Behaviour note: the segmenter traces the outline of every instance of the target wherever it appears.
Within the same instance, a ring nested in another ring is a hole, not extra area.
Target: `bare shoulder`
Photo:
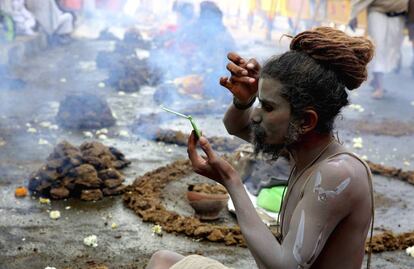
[[[341,192],[346,199],[357,200],[364,199],[370,191],[369,180],[369,175],[367,170],[363,163],[355,157],[347,154],[341,154],[322,162],[317,170],[315,177],[318,182],[315,182],[315,186],[319,184],[321,188],[333,190],[338,193]]]

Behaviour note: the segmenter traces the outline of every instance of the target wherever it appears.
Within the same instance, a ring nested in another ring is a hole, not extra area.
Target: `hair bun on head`
[[[328,27],[319,27],[312,30],[302,32],[293,38],[290,45],[290,49],[296,51],[301,51],[307,54],[318,62],[330,68],[335,72],[342,83],[350,90],[358,88],[367,78],[368,74],[367,69],[367,65],[371,60],[374,53],[374,47],[371,41],[364,37],[352,37],[339,30]]]

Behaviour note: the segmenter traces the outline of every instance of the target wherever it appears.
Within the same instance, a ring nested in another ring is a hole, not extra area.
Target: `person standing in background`
[[[262,0],[261,3],[263,9],[265,22],[266,24],[266,32],[265,34],[266,40],[270,41],[272,37],[273,25],[276,14],[278,1],[274,0]]]
[[[26,2],[27,8],[34,16],[41,28],[48,36],[48,40],[50,44],[55,45],[55,44],[60,45],[69,43],[71,40],[70,34],[73,32],[74,26],[74,16],[70,13],[62,11],[54,0],[27,0]]]
[[[29,35],[34,35],[35,31],[32,29],[36,26],[36,21],[32,14],[26,9],[25,4],[25,0],[13,0],[12,2],[12,6],[11,15],[15,23],[16,29],[16,34]]]
[[[247,18],[248,30],[251,31],[252,31],[254,23],[255,13],[257,12],[258,8],[260,5],[260,0],[249,0],[248,5],[248,13]]]
[[[359,13],[366,9],[368,10],[368,34],[372,39],[376,47],[376,54],[372,63],[373,80],[370,82],[373,89],[372,98],[379,99],[383,98],[384,94],[384,75],[389,73],[397,69],[401,58],[401,48],[403,40],[406,14],[408,10],[408,0],[352,0],[351,20],[355,21]]]
[[[414,76],[414,0],[409,0],[408,15],[407,25],[409,34],[409,38],[412,43],[413,53],[413,57],[411,65],[411,71],[413,78]]]

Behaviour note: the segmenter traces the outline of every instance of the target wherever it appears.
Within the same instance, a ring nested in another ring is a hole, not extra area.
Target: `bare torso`
[[[353,183],[348,186],[353,195],[349,202],[351,207],[348,214],[335,224],[331,233],[327,235],[326,241],[324,245],[320,246],[319,255],[313,260],[311,268],[337,268],[339,269],[360,268],[364,254],[365,246],[365,241],[370,225],[372,209],[369,176],[368,172],[364,165],[355,157],[348,154],[341,154],[331,157],[329,157],[347,150],[338,144],[335,148],[325,153],[317,163],[312,166],[296,179],[298,181],[291,180],[289,184],[289,188],[286,193],[285,206],[282,215],[282,229],[283,238],[285,238],[289,230],[299,225],[293,222],[291,223],[293,213],[300,203],[304,195],[309,194],[314,194],[318,192],[315,181],[313,177],[320,167],[328,165],[332,167],[336,167],[340,170],[346,167],[351,169]],[[310,248],[316,251],[320,240],[315,240],[306,244],[306,224],[305,222],[304,247]],[[311,233],[321,233],[319,239],[324,231],[325,223],[312,223],[321,229],[316,229],[310,230]],[[300,206],[308,215],[312,215],[312,204],[308,207],[302,203]],[[312,238],[318,237],[318,234],[314,234]],[[341,203],[348,202],[344,198]],[[295,180],[295,173],[291,178]],[[329,199],[323,202],[330,203]]]

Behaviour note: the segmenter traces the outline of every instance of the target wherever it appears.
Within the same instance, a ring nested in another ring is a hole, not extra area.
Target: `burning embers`
[[[103,99],[97,96],[89,94],[85,94],[81,95],[72,95],[68,96],[62,101],[61,101],[58,113],[56,117],[59,125],[64,128],[71,129],[98,129],[111,126],[115,124],[115,119],[107,102]]]
[[[122,194],[126,186],[123,185],[124,178],[118,170],[128,166],[130,163],[118,149],[109,146],[109,148],[98,142],[85,142],[78,148],[65,141],[63,141],[56,146],[54,150],[49,156],[45,164],[36,172],[31,177],[29,181],[29,189],[35,196],[49,197],[56,199],[61,199],[71,197],[79,197],[85,201],[98,200],[106,196]]]

